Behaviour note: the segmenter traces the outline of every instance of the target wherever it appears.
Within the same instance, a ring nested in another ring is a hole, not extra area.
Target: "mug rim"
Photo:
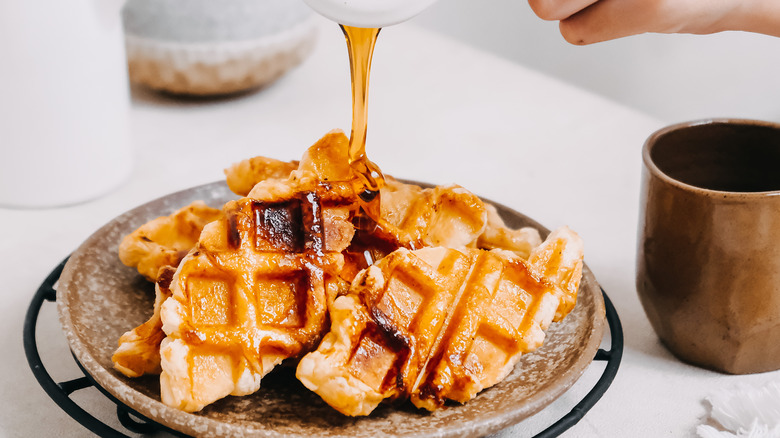
[[[681,181],[670,176],[659,168],[651,157],[651,151],[659,138],[671,132],[696,126],[711,125],[758,126],[774,129],[780,131],[780,123],[752,119],[732,118],[706,118],[672,124],[655,131],[644,142],[642,154],[645,168],[656,177],[668,184],[689,192],[697,192],[701,194],[726,198],[767,197],[780,196],[780,189],[767,191],[741,192],[718,190],[710,189],[689,184]]]

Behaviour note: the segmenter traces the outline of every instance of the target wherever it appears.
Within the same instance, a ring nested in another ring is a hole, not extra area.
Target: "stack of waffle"
[[[551,322],[560,320],[574,307],[582,269],[582,240],[566,227],[555,231],[543,242],[535,229],[508,229],[493,207],[459,186],[425,189],[388,178],[380,193],[379,217],[366,217],[353,190],[352,171],[348,164],[348,139],[341,131],[330,132],[309,149],[298,164],[256,157],[227,169],[229,187],[242,197],[215,210],[198,203],[142,226],[120,244],[120,258],[156,283],[157,300],[150,320],[122,336],[113,359],[117,370],[131,377],[159,372],[163,403],[192,412],[228,395],[247,395],[259,390],[262,377],[284,360],[298,361],[297,378],[334,408],[347,415],[368,415],[381,401],[410,399],[416,406],[435,411],[448,400],[466,402],[482,390],[499,382],[510,372],[522,354],[538,349]]]

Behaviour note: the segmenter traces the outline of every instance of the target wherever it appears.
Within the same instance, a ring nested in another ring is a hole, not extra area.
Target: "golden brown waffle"
[[[194,246],[197,241],[201,231],[206,224],[219,218],[222,214],[220,209],[209,207],[201,201],[196,201],[170,215],[157,218],[143,225],[122,240],[118,251],[120,259],[126,265],[137,268],[139,272],[151,281],[156,281],[159,268],[165,266],[176,267],[181,260]],[[244,197],[258,182],[270,179],[286,179],[298,165],[298,161],[286,162],[264,157],[254,157],[235,164],[225,170],[227,183],[231,190]]]
[[[118,370],[132,378],[146,373],[160,373],[159,345],[165,336],[160,318],[160,305],[171,294],[168,288],[174,269],[187,252],[194,247],[203,228],[208,223],[223,216],[222,210],[213,209],[198,201],[166,217],[158,218],[144,225],[125,238],[120,246],[120,258],[132,266],[136,265],[149,279],[156,280],[158,271],[166,271],[167,275],[159,278],[154,313],[150,320],[123,335],[113,359]],[[307,153],[305,163],[297,174],[298,178],[288,180],[291,164],[259,157],[239,163],[227,171],[228,178],[243,176],[245,182],[249,176],[267,181],[265,197],[283,201],[282,193],[288,197],[297,197],[300,191],[317,189],[316,180],[344,176],[343,156],[340,163],[333,164],[319,163],[332,157],[327,155],[335,152],[347,155],[347,146],[343,134],[334,132],[326,136]],[[348,220],[352,213],[349,208],[329,208],[321,210],[322,220],[326,224],[324,237],[327,248],[343,248],[348,245],[354,232]],[[355,202],[351,199],[337,199],[340,193],[336,191],[324,193],[331,206],[339,204],[350,206]],[[284,173],[284,181],[277,178]]]
[[[484,249],[503,249],[512,251],[522,258],[527,259],[530,255],[531,251],[542,243],[538,230],[531,227],[524,227],[517,229],[512,229],[506,226],[503,220],[499,215],[497,210],[493,205],[485,204],[487,215],[487,223],[484,231],[478,238],[477,243],[477,247]]]
[[[542,244],[533,249],[528,259],[528,263],[531,269],[552,283],[555,288],[555,293],[560,301],[553,321],[560,321],[573,309],[576,303],[577,293],[582,275],[584,250],[581,238],[572,230],[567,227],[561,227],[550,233]]]
[[[162,329],[160,314],[162,303],[171,295],[170,284],[176,269],[166,266],[160,269],[158,279],[155,285],[155,298],[153,314],[146,322],[121,336],[118,342],[119,346],[112,357],[116,369],[128,377],[138,377],[145,374],[159,374],[161,370],[160,365],[160,344],[165,335]]]
[[[196,201],[191,204],[182,208],[168,216],[159,217],[143,225],[123,239],[119,246],[118,252],[120,260],[127,266],[136,267],[141,274],[151,281],[157,281],[159,268],[166,266],[176,267],[180,261],[197,242],[201,231],[206,224],[215,220],[221,216],[221,210],[209,207],[201,201]]]
[[[290,173],[298,168],[298,161],[286,162],[261,156],[259,156],[240,161],[232,165],[224,171],[227,184],[231,191],[240,196],[246,196],[257,183],[269,179],[286,179]]]
[[[381,215],[380,224],[385,231],[397,238],[401,246],[411,249],[421,248],[429,246],[443,246],[454,247],[472,245],[485,229],[487,221],[487,212],[484,204],[478,197],[462,187],[454,185],[424,189],[416,185],[403,183],[389,177],[381,191]]]
[[[474,397],[479,391],[500,381],[509,373],[522,354],[536,349],[544,340],[544,332],[556,314],[560,304],[575,300],[582,260],[581,240],[573,233],[564,231],[553,235],[551,243],[543,244],[538,256],[531,254],[536,264],[530,264],[512,252],[500,250],[429,248],[413,251],[400,248],[357,276],[348,295],[338,298],[333,306],[331,330],[325,337],[317,350],[305,356],[299,363],[297,376],[308,388],[317,393],[334,408],[347,415],[367,415],[384,399],[410,398],[416,406],[432,410],[439,408],[448,399],[464,402]],[[560,257],[546,257],[557,249],[565,254]]]
[[[303,190],[305,185],[284,184],[265,181],[267,192],[263,199],[244,198],[225,204],[223,218],[204,227],[198,246],[182,261],[171,283],[172,297],[162,305],[163,329],[167,335],[161,346],[161,392],[163,403],[188,411],[196,411],[208,404],[227,395],[247,395],[257,390],[263,376],[284,359],[296,356],[315,347],[325,328],[328,304],[344,286],[337,274],[344,264],[341,252],[350,241],[351,235],[339,235],[344,230],[352,232],[348,219],[353,200],[340,198],[336,191]]]
[[[415,249],[434,246],[456,247],[461,246],[475,246],[478,238],[486,228],[487,213],[486,206],[478,197],[459,186],[443,186],[426,189],[416,185],[404,183],[386,175],[385,185],[380,191],[380,214],[377,222],[365,216],[354,219],[357,230],[353,242],[345,254],[348,266],[343,273],[343,278],[349,282],[361,270],[399,248]]]
[[[460,186],[454,185],[424,189],[419,186],[398,181],[391,177],[386,177],[386,186],[381,189],[381,225],[385,232],[396,237],[400,246],[412,249],[433,246],[456,247],[464,246],[485,249],[504,249],[512,251],[522,258],[527,259],[532,249],[543,242],[536,228],[526,227],[515,229],[508,228],[494,206],[483,202],[480,198]]]

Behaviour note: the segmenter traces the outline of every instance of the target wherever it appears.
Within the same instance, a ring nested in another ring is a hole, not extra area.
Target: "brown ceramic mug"
[[[711,369],[737,374],[761,372],[780,368],[780,125],[757,121],[724,119],[684,123],[662,129],[650,136],[644,146],[637,268],[637,291],[644,309],[656,333],[669,350],[683,361]]]

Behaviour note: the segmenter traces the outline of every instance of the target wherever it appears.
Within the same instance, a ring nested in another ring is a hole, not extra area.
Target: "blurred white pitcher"
[[[310,7],[322,15],[340,24],[357,27],[368,28],[379,28],[400,23],[413,17],[432,4],[436,0],[304,0]]]
[[[132,160],[128,128],[129,98],[123,38],[120,16],[121,0],[64,0],[4,1],[0,2],[0,206],[41,207],[71,204],[95,198],[114,188],[130,174]]]

